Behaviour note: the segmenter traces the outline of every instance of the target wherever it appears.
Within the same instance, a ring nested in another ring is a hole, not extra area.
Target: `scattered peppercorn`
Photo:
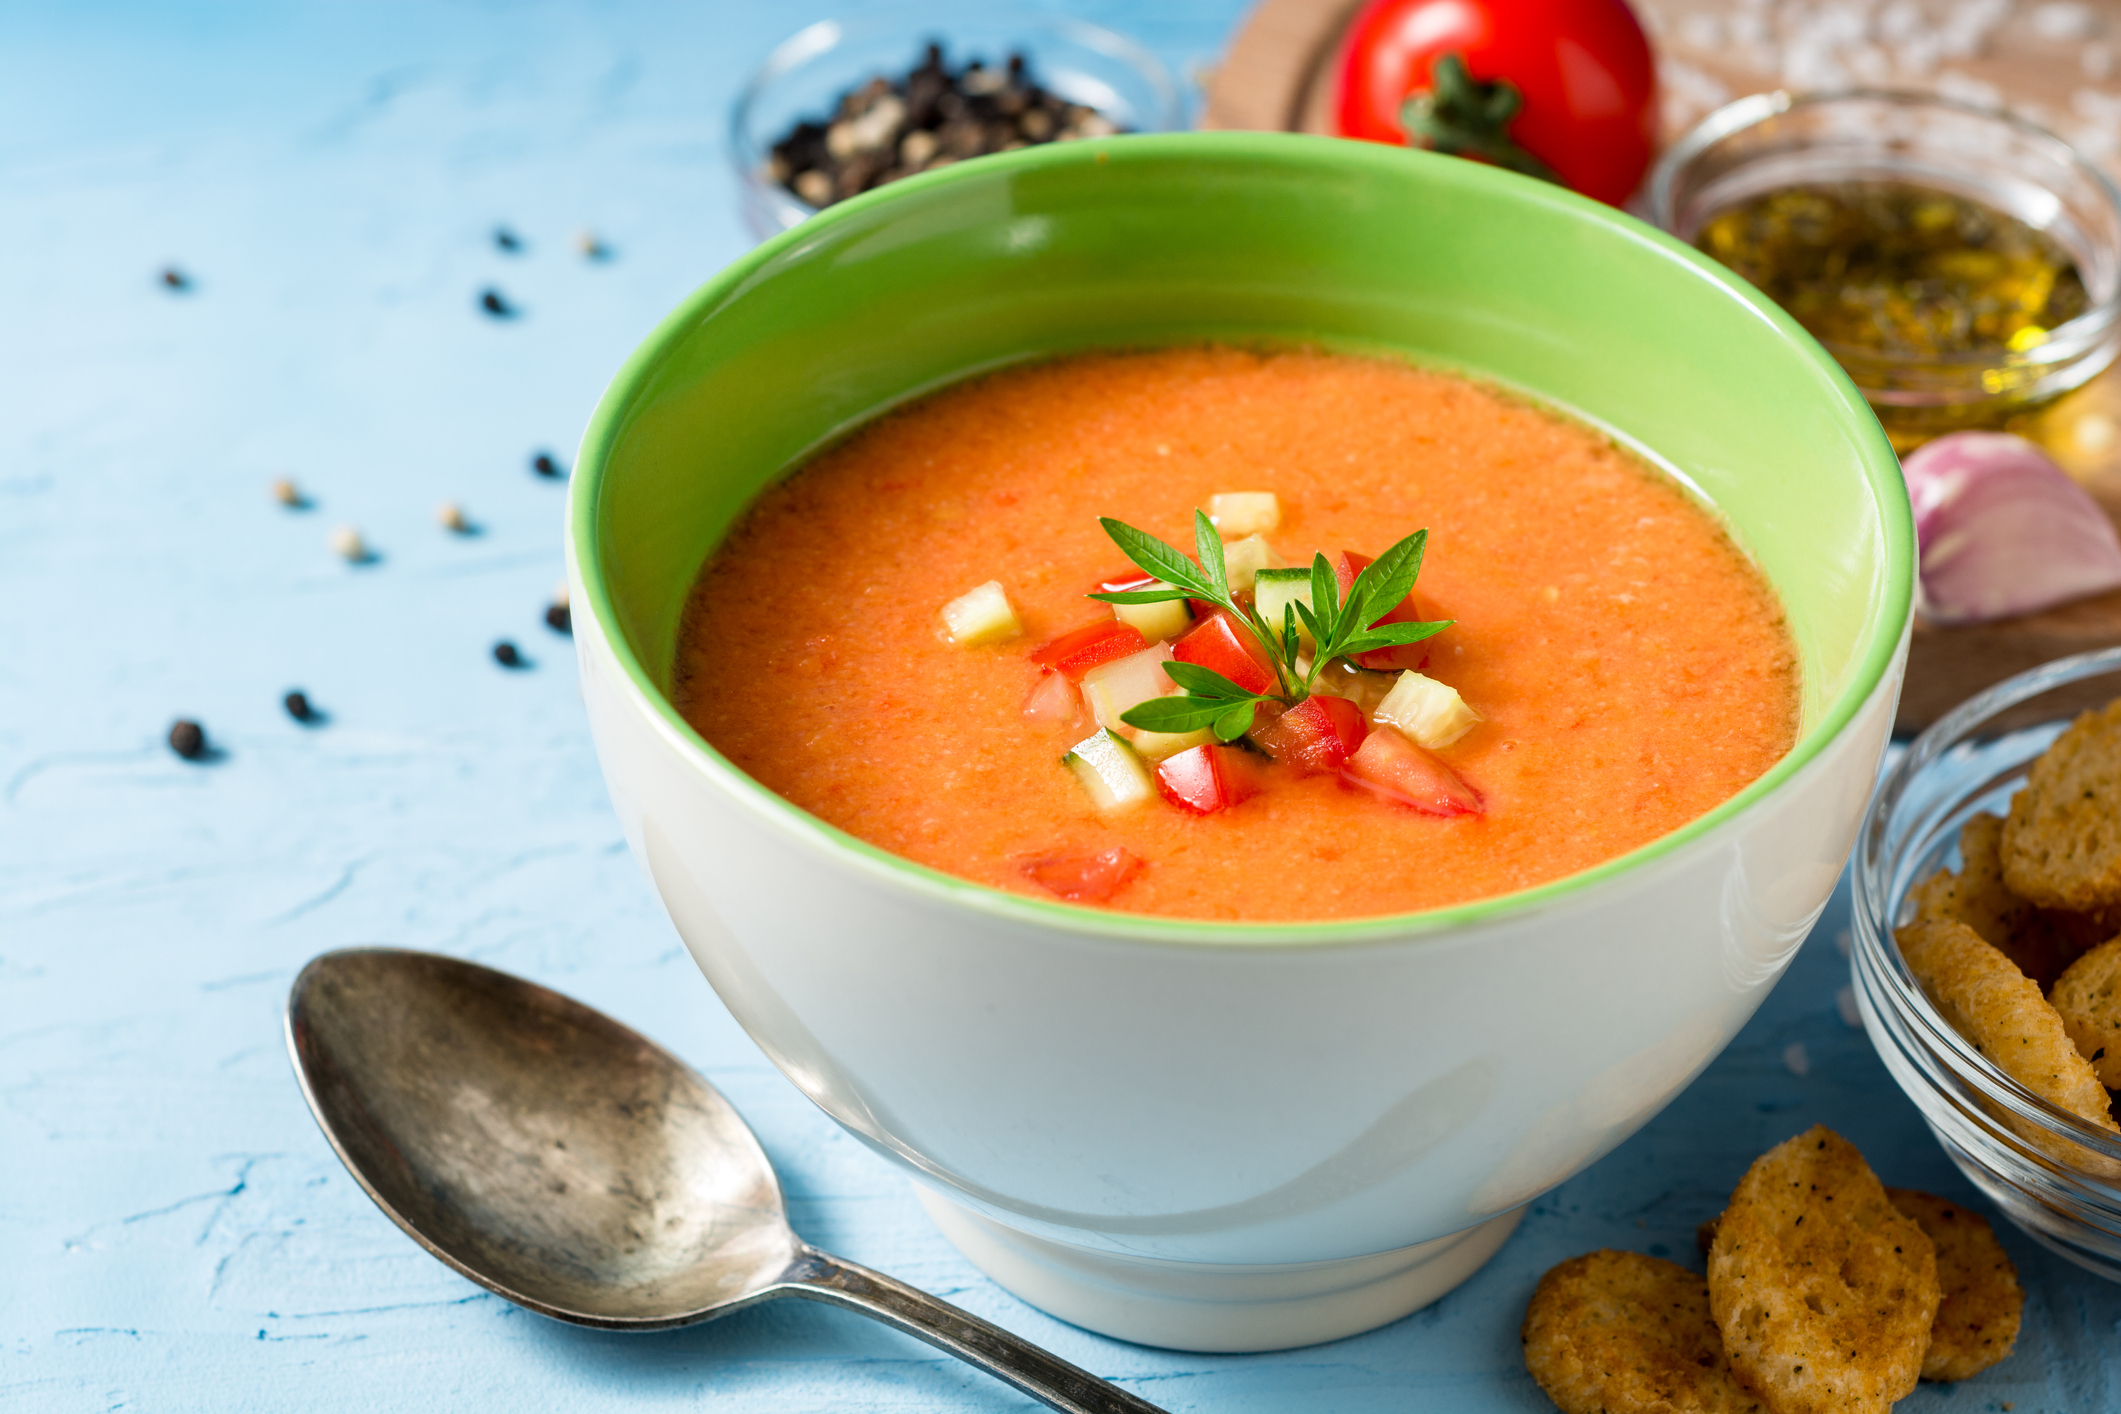
[[[170,290],[177,292],[186,292],[193,286],[190,277],[176,267],[165,267],[160,274],[160,282]]]
[[[1068,101],[1033,82],[1023,54],[1011,54],[1004,69],[988,68],[977,58],[955,72],[946,63],[941,45],[930,43],[920,64],[899,80],[880,75],[843,94],[831,119],[799,121],[771,150],[764,175],[810,206],[820,208],[898,179],[974,157],[1042,143],[1108,136],[1123,130],[1097,109]]]
[[[332,551],[351,563],[359,564],[368,562],[374,558],[373,552],[368,548],[358,530],[351,526],[341,526],[334,529],[328,538],[328,543]]]
[[[540,451],[533,455],[530,464],[534,472],[541,477],[558,478],[564,474],[557,462],[548,452]]]
[[[474,528],[459,504],[450,500],[439,504],[436,513],[436,519],[443,528],[458,534],[470,534]]]
[[[495,245],[501,251],[512,254],[520,253],[523,247],[522,241],[511,229],[505,226],[495,227],[492,238]]]
[[[299,690],[294,690],[287,693],[283,699],[284,708],[295,721],[305,724],[312,724],[320,720],[320,716],[308,700],[305,693]]]
[[[179,719],[173,723],[168,734],[169,745],[176,754],[185,760],[196,761],[204,759],[209,752],[203,728],[196,722],[186,719]]]
[[[524,666],[525,662],[515,645],[506,639],[496,643],[491,650],[495,660],[504,667],[513,668]]]
[[[480,294],[479,305],[489,315],[498,319],[508,319],[516,317],[518,311],[497,289],[489,287]]]
[[[585,259],[596,262],[608,261],[612,256],[612,250],[593,231],[583,230],[576,235],[575,244],[578,253]]]
[[[557,601],[549,605],[545,613],[545,622],[553,631],[563,634],[571,634],[571,609],[567,603]]]
[[[273,498],[282,505],[291,509],[308,509],[311,503],[291,479],[282,477],[273,481],[270,488]]]

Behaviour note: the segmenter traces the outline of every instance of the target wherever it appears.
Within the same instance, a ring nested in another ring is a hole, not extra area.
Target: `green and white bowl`
[[[906,181],[831,209],[740,259],[673,312],[618,374],[585,437],[572,492],[567,544],[585,697],[603,768],[627,837],[720,998],[795,1085],[914,1180],[943,1231],[1002,1284],[1063,1319],[1135,1341],[1203,1350],[1269,1349],[1335,1338],[1394,1320],[1463,1281],[1501,1244],[1526,1203],[1623,1141],[1696,1075],[1754,1012],[1813,923],[1846,860],[1893,718],[1910,618],[1914,537],[1898,467],[1875,419],[1835,363],[1782,313],[1698,254],[1608,207],[1493,168],[1373,145],[1284,135],[1183,133],[1029,149]],[[737,770],[673,711],[668,695],[678,615],[699,565],[750,499],[830,439],[891,405],[986,368],[1077,349],[1262,336],[1394,352],[1522,389],[1639,447],[1710,502],[1779,591],[1802,662],[1802,735],[1787,759],[1715,811],[1628,856],[1529,891],[1429,913],[1313,925],[1203,923],[1125,916],[996,892],[892,857],[792,807]]]

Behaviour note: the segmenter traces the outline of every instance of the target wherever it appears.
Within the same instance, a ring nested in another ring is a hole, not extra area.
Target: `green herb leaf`
[[[1255,715],[1257,703],[1253,701],[1239,704],[1229,709],[1213,723],[1212,730],[1219,740],[1227,742],[1236,740],[1250,730]]]
[[[1219,603],[1225,603],[1231,599],[1222,541],[1213,524],[1204,512],[1196,509],[1195,516],[1196,548],[1200,564],[1213,591],[1210,597]]]
[[[1144,604],[1186,599],[1193,596],[1184,589],[1172,587],[1161,589],[1091,593],[1085,597],[1109,604]]]
[[[1451,626],[1456,621],[1434,621],[1418,623],[1382,623],[1374,625],[1353,639],[1348,640],[1341,649],[1341,653],[1366,652],[1373,647],[1401,646],[1425,640]]]
[[[1100,518],[1100,524],[1119,548],[1138,568],[1177,588],[1189,590],[1198,597],[1221,597],[1200,569],[1173,547],[1146,533],[1113,518]]]
[[[1310,606],[1316,617],[1310,621],[1314,638],[1318,639],[1317,624],[1333,622],[1339,612],[1339,603],[1337,578],[1325,555],[1316,552],[1311,567],[1312,598]]]
[[[1127,710],[1120,718],[1125,724],[1145,730],[1166,733],[1184,733],[1212,726],[1219,720],[1233,713],[1233,705],[1228,699],[1180,695],[1171,695],[1147,700]],[[1249,712],[1252,705],[1249,700],[1235,705]]]
[[[1281,631],[1282,641],[1282,656],[1285,663],[1292,664],[1296,661],[1300,648],[1300,641],[1295,610],[1297,601],[1291,600],[1284,607],[1284,620]]]
[[[1368,628],[1378,619],[1398,606],[1413,589],[1422,566],[1427,530],[1422,529],[1403,539],[1384,552],[1358,576],[1354,589],[1364,595],[1365,615],[1358,622],[1359,627]]]
[[[1310,606],[1298,601],[1292,601],[1291,607],[1297,612],[1305,629],[1309,632],[1314,643],[1324,643],[1328,637],[1318,615],[1313,612]],[[1294,661],[1293,655],[1289,661]]]
[[[1212,670],[1196,664],[1178,661],[1169,661],[1163,664],[1166,673],[1174,682],[1197,697],[1210,698],[1251,700],[1257,695]]]

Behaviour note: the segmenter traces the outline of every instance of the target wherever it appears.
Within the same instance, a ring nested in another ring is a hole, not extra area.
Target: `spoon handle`
[[[826,1302],[863,1313],[929,1343],[983,1369],[1064,1414],[1166,1414],[1159,1408],[980,1318],[885,1275],[805,1246],[780,1280],[780,1288],[788,1294]]]

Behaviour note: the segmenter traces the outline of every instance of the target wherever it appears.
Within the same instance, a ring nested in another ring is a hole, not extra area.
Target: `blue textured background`
[[[15,2],[0,8],[0,1397],[7,1410],[990,1409],[1029,1406],[982,1376],[855,1317],[793,1302],[653,1338],[585,1333],[518,1312],[448,1273],[396,1232],[338,1167],[302,1106],[279,1041],[279,1006],[296,968],[318,950],[372,940],[470,955],[565,989],[658,1037],[702,1068],[752,1120],[779,1165],[804,1236],[953,1299],[1177,1410],[1543,1410],[1517,1355],[1515,1328],[1536,1274],[1563,1256],[1610,1244],[1693,1258],[1693,1235],[1758,1151],[1817,1120],[1848,1133],[1889,1180],[1971,1198],[1857,1032],[1837,1015],[1839,901],[1758,1019],[1697,1085],[1624,1149],[1542,1201],[1493,1265],[1439,1305],[1370,1336],[1280,1355],[1211,1358],[1134,1348],[1056,1324],[987,1283],[931,1230],[902,1181],[800,1098],[731,1022],[688,960],[617,834],[583,726],[569,645],[540,622],[560,570],[560,488],[526,469],[540,446],[566,455],[609,374],[661,313],[745,245],[719,146],[727,100],[766,46],[812,13],[710,5],[87,6]],[[2031,1299],[2019,1354],[1974,1383],[1917,1394],[1916,1409],[2084,1410],[2116,1406],[2121,1294],[2010,1234]],[[1110,3],[1079,8],[1140,35],[1181,70],[1211,59],[1239,14],[1238,0],[1186,0],[1143,15]],[[199,718],[226,755],[192,766],[162,745],[173,716]],[[335,524],[358,525],[381,558],[349,568],[324,547]],[[432,518],[439,500],[461,500],[482,533],[452,538]],[[298,685],[332,720],[303,729],[278,704]],[[525,311],[505,324],[473,309],[491,283]],[[290,513],[265,494],[284,473],[318,502]],[[509,673],[487,655],[505,635],[533,661]],[[616,257],[588,263],[570,245],[586,226]],[[158,285],[165,263],[195,277],[188,294]],[[510,257],[489,236],[504,222],[528,243]]]

